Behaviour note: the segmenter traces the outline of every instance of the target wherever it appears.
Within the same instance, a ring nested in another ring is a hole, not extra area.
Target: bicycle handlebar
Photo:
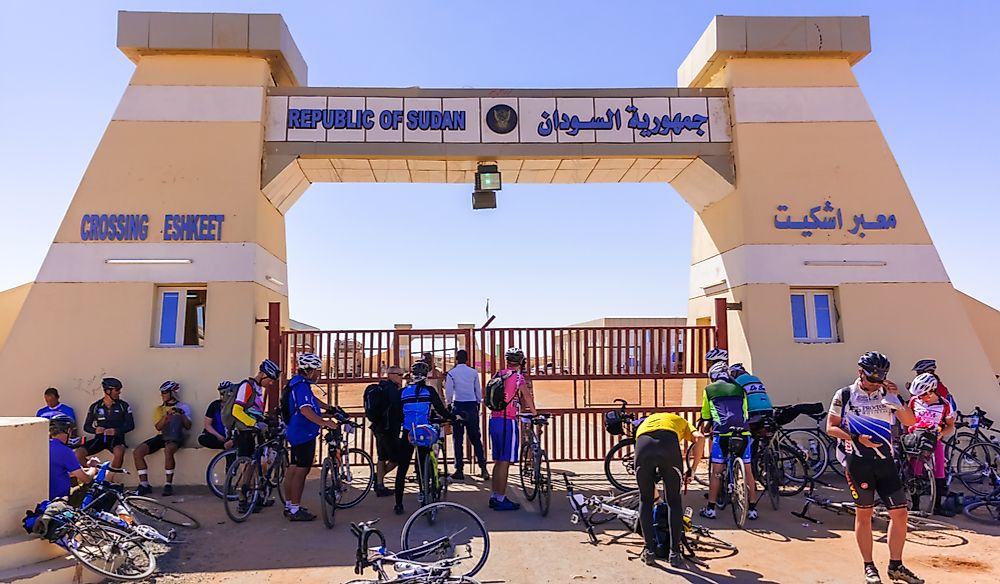
[[[621,405],[621,409],[624,410],[628,407],[628,403],[625,399],[617,398],[612,401],[615,403],[620,403]]]

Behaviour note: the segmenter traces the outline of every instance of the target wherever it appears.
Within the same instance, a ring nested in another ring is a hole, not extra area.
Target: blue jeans
[[[455,468],[458,473],[463,472],[464,462],[464,433],[468,430],[469,439],[473,447],[476,460],[480,466],[484,466],[486,462],[480,426],[480,408],[479,403],[472,401],[455,401],[453,405],[453,412],[463,417],[465,421],[454,424],[453,433],[455,456]]]

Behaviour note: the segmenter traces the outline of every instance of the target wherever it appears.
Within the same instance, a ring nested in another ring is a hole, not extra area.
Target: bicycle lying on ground
[[[333,529],[336,510],[354,507],[366,497],[373,487],[375,480],[374,464],[369,454],[362,449],[349,447],[349,439],[353,434],[356,426],[342,409],[335,408],[329,413],[338,423],[337,427],[326,432],[327,454],[322,463],[320,478],[321,489],[320,493],[323,521],[327,528]]]
[[[593,495],[586,497],[576,491],[566,474],[564,474],[568,497],[573,511],[570,520],[573,525],[583,523],[591,544],[596,545],[600,543],[594,527],[616,520],[622,523],[629,532],[641,534],[638,511],[640,499],[639,491],[635,490],[616,495]],[[682,548],[686,559],[697,560],[696,551],[722,550],[736,552],[737,547],[717,537],[706,527],[692,523],[685,512],[683,525]],[[661,492],[661,500],[665,501],[664,493],[666,488],[665,483]]]
[[[815,482],[811,481],[805,492],[805,502],[801,511],[794,511],[790,513],[801,519],[817,524],[823,524],[823,521],[809,515],[809,511],[814,505],[839,515],[844,514],[856,515],[856,504],[852,501],[835,501],[830,498],[815,496]],[[912,513],[907,514],[908,532],[929,529],[956,529],[953,525],[928,517]],[[875,508],[873,518],[886,522],[887,524],[890,520],[889,510],[879,502]]]
[[[74,557],[87,568],[114,580],[136,581],[148,579],[156,569],[156,557],[146,545],[146,538],[138,533],[122,530],[95,519],[85,512],[67,507],[64,510],[50,515],[51,519],[45,538],[64,548]]]
[[[148,497],[139,496],[125,490],[122,485],[111,483],[105,479],[109,471],[127,473],[126,469],[111,469],[110,462],[104,462],[100,466],[92,484],[83,499],[80,510],[100,521],[127,532],[134,533],[149,541],[160,543],[168,543],[176,540],[177,528],[197,529],[200,523],[191,515],[177,508]]]
[[[473,577],[485,564],[489,554],[489,536],[482,519],[468,508],[451,502],[437,502],[422,508],[410,516],[404,525],[401,536],[402,552],[387,551],[385,535],[374,526],[379,520],[351,524],[351,531],[357,538],[355,574],[362,575],[367,567],[374,568],[376,580],[352,580],[347,584],[479,584]],[[438,528],[434,534],[421,533],[426,529],[424,516],[433,513],[438,519]],[[396,576],[390,577],[386,571],[390,565]],[[379,545],[371,546],[373,536]]]
[[[550,505],[552,488],[551,473],[548,458],[540,439],[540,430],[548,424],[549,414],[519,414],[518,419],[527,426],[528,430],[521,454],[519,466],[521,485],[527,500],[532,501],[537,498],[540,514],[547,517]]]
[[[279,425],[268,429],[270,437],[255,448],[252,457],[240,457],[232,464],[227,472],[224,491],[226,495],[223,499],[227,516],[236,523],[243,522],[259,507],[264,507],[273,504],[272,493],[276,492],[282,503],[284,503],[283,481],[288,464],[288,455],[285,443],[284,428]]]

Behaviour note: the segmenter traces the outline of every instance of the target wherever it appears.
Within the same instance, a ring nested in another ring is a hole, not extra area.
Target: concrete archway
[[[695,211],[688,318],[692,323],[712,314],[712,298],[721,295],[742,308],[730,313],[730,352],[766,380],[777,401],[828,400],[834,389],[850,381],[857,354],[875,347],[891,355],[897,380],[916,359],[934,356],[963,404],[996,405],[996,384],[979,328],[968,316],[969,301],[953,288],[895,161],[850,68],[871,50],[867,18],[716,17],[678,71],[678,89],[478,91],[308,88],[306,67],[280,15],[121,13],[117,46],[136,63],[136,70],[73,199],[35,282],[2,296],[7,320],[0,324],[0,368],[8,373],[10,414],[33,413],[44,384],[57,385],[78,410],[99,397],[99,377],[114,373],[133,389],[126,398],[141,412],[156,404],[152,388],[165,378],[178,378],[189,388],[186,399],[200,406],[212,399],[216,381],[250,370],[266,352],[266,303],[279,300],[288,311],[284,214],[313,181],[470,182],[475,161],[497,161],[507,182],[670,181]],[[176,290],[179,311],[191,290],[206,292],[209,308],[201,344],[161,347],[163,290]],[[406,111],[465,111],[463,129],[421,130],[406,127]],[[490,130],[487,117],[495,105],[507,106],[520,118],[517,133]],[[559,108],[578,124],[543,136],[539,128]],[[385,111],[403,111],[402,121],[383,129],[378,118]],[[303,127],[301,110],[322,112],[315,128]],[[657,120],[630,126],[631,106]],[[981,319],[996,322],[995,312],[981,311]]]

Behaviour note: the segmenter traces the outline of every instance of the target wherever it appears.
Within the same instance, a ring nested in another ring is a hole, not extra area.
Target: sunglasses
[[[873,377],[867,374],[864,374],[864,378],[867,382],[875,384],[880,384],[884,382],[886,380],[883,378]]]

